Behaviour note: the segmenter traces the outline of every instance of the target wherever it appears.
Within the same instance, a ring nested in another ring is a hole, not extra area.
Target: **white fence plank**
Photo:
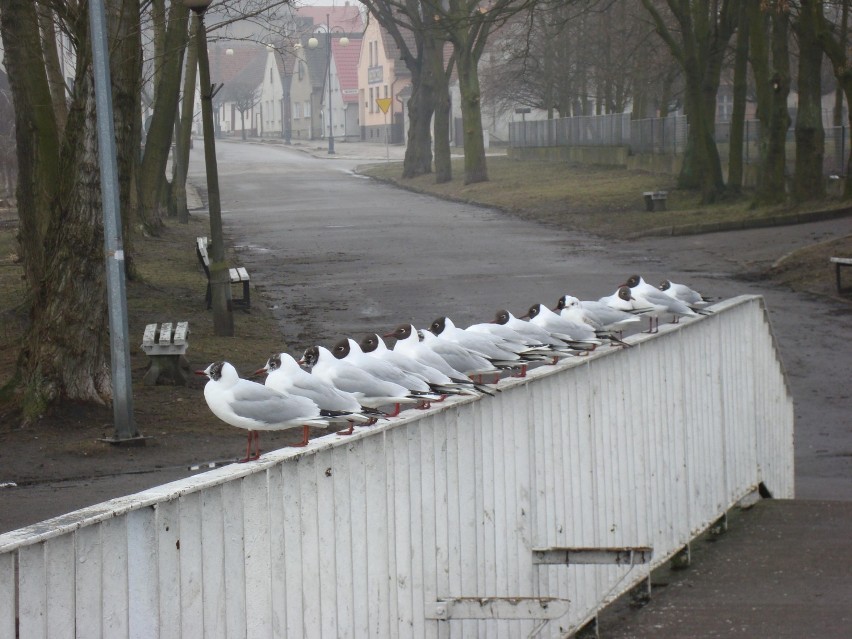
[[[175,547],[179,550],[180,582],[180,626],[183,637],[191,637],[204,627],[203,600],[203,583],[202,524],[201,493],[192,493],[181,496],[179,510],[179,525],[180,535]]]
[[[15,632],[17,612],[16,605],[17,593],[16,564],[16,556],[13,552],[0,555],[0,637],[15,637]]]
[[[228,637],[228,625],[226,619],[227,602],[226,591],[226,578],[225,557],[225,547],[238,548],[242,546],[229,539],[229,545],[225,543],[224,523],[225,517],[223,503],[223,489],[221,486],[201,493],[201,533],[202,545],[201,550],[204,585],[202,593],[202,603],[203,625],[205,637],[212,638]],[[240,482],[233,482],[236,487],[240,487]],[[238,579],[241,573],[237,573]],[[242,514],[238,511],[237,516]]]
[[[161,639],[179,639],[181,635],[181,589],[179,540],[180,540],[179,505],[177,498],[156,504],[157,545],[155,549],[156,554],[159,579],[159,631]]]
[[[44,544],[38,544],[21,549],[18,558],[20,572],[19,589],[21,603],[18,612],[21,635],[25,637],[38,638],[48,636],[47,627],[47,590],[44,551]]]
[[[566,613],[540,631],[551,638],[576,629],[608,600],[627,591],[761,481],[778,497],[793,496],[793,406],[761,299],[744,297],[717,304],[713,316],[662,326],[658,335],[632,335],[630,349],[599,348],[593,355],[531,370],[525,379],[504,379],[495,398],[450,398],[427,411],[410,411],[348,437],[330,435],[313,441],[308,448],[275,451],[250,464],[232,465],[0,536],[0,635],[13,635],[17,616],[24,637],[376,637],[515,637],[530,634],[536,621],[434,615],[441,602],[460,597],[554,597],[571,601]],[[532,547],[653,547],[652,565],[640,567],[532,564]],[[447,606],[461,615],[477,606]]]
[[[102,574],[101,537],[101,526],[97,524],[92,526],[81,528],[76,536],[76,553],[77,557],[75,586],[76,636],[80,639],[97,639],[103,636],[102,631],[102,611],[101,607],[103,590]]]
[[[129,512],[127,518],[128,583],[129,591],[129,605],[128,614],[129,634],[132,639],[156,639],[160,636],[158,572],[157,554],[151,550],[157,549],[157,516],[153,506]]]
[[[242,480],[244,533],[246,631],[248,636],[260,639],[271,639],[272,633],[270,551],[269,506],[267,476],[266,471],[245,476]]]

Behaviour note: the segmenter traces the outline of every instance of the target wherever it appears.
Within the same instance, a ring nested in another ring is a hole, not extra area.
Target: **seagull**
[[[376,408],[390,404],[395,405],[395,411],[385,416],[392,417],[398,415],[402,404],[416,404],[422,399],[410,394],[409,390],[398,384],[384,380],[344,360],[337,359],[328,349],[322,346],[313,346],[306,349],[300,363],[305,364],[319,378],[341,390],[352,393],[363,407]]]
[[[648,313],[654,309],[650,306],[643,307],[639,306],[633,296],[630,288],[626,286],[620,286],[615,292],[608,296],[601,297],[598,302],[607,306],[612,309],[619,310],[638,315]]]
[[[499,309],[496,313],[493,323],[496,325],[500,325],[508,327],[527,339],[532,341],[541,343],[548,347],[559,357],[573,355],[565,341],[553,336],[550,332],[546,330],[542,327],[529,321],[515,317],[511,312],[505,309]]]
[[[407,347],[412,341],[419,343],[419,349],[431,351],[435,355],[439,356],[450,368],[461,373],[463,377],[467,377],[489,373],[500,373],[500,370],[484,357],[448,340],[441,338],[426,330],[418,330],[412,325],[403,324],[397,327],[390,335],[398,340],[395,348],[402,346]]]
[[[428,330],[435,335],[460,345],[465,348],[481,355],[496,364],[500,363],[508,365],[512,365],[522,359],[519,353],[527,348],[521,343],[513,345],[501,337],[458,328],[449,317],[440,317],[432,322]]]
[[[641,321],[635,313],[617,309],[601,301],[582,301],[573,296],[565,295],[558,300],[557,307],[564,316],[564,309],[579,309],[586,322],[590,324],[598,330],[611,331],[621,331],[629,324]]]
[[[306,446],[309,438],[309,426],[327,427],[328,421],[320,417],[320,410],[316,403],[308,398],[282,393],[264,385],[239,377],[235,368],[228,362],[221,361],[210,364],[206,369],[195,371],[199,375],[206,375],[209,379],[204,388],[204,396],[210,410],[221,420],[231,425],[248,431],[246,457],[238,461],[242,463],[259,459],[259,430],[284,430],[303,427],[303,440],[293,446]],[[252,440],[255,450],[252,454]]]
[[[429,386],[432,391],[443,394],[467,394],[480,395],[472,388],[472,384],[455,382],[450,376],[431,366],[421,362],[400,351],[388,349],[384,341],[379,335],[374,333],[364,337],[360,343],[361,349],[367,356],[390,362],[407,372],[423,379]]]
[[[659,289],[665,293],[685,303],[694,311],[699,312],[705,308],[712,300],[706,298],[696,291],[683,284],[675,283],[669,280],[665,280],[659,285]]]
[[[348,431],[340,431],[339,434],[351,434],[354,422],[364,424],[375,423],[376,416],[367,414],[353,394],[341,390],[302,369],[296,360],[289,353],[273,353],[263,367],[254,374],[268,373],[264,385],[280,392],[305,397],[315,402],[320,410],[320,414],[331,422],[347,422],[350,426]]]
[[[624,285],[630,288],[632,295],[638,305],[653,307],[654,310],[648,312],[649,322],[649,333],[656,333],[658,329],[659,317],[668,314],[674,315],[673,323],[677,323],[681,316],[694,316],[698,315],[684,303],[677,299],[665,293],[644,281],[640,275],[632,275]]]
[[[588,325],[594,330],[597,337],[609,339],[612,344],[628,347],[631,346],[616,336],[614,332],[621,332],[626,323],[640,321],[637,316],[627,312],[614,309],[602,303],[598,303],[598,312],[593,311],[591,306],[582,306],[578,298],[568,295],[563,295],[558,301],[554,311],[559,313],[561,317]],[[604,319],[612,320],[605,324]]]
[[[350,338],[342,339],[332,347],[331,352],[338,360],[342,360],[354,365],[381,379],[403,386],[413,395],[423,395],[424,399],[438,399],[424,379],[414,374],[408,373],[396,364],[389,361],[368,356],[362,350],[359,344]]]
[[[413,325],[403,324],[383,337],[396,339],[392,352],[398,352],[409,357],[446,375],[456,384],[471,386],[482,393],[493,395],[494,391],[485,386],[476,384],[469,379],[467,373],[454,367],[443,357],[437,353],[425,343],[420,333]],[[480,358],[474,362],[474,365],[484,361],[483,365],[488,366],[488,361]]]
[[[556,337],[565,341],[574,348],[589,351],[594,350],[601,342],[596,336],[593,328],[587,325],[564,318],[550,310],[547,306],[537,303],[530,307],[526,316],[533,323],[549,332]]]

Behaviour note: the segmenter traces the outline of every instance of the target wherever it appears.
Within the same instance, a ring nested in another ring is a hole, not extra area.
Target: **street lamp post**
[[[328,111],[329,130],[328,143],[328,154],[335,154],[334,142],[333,125],[332,90],[331,84],[332,38],[332,33],[338,30],[341,34],[346,33],[339,27],[331,28],[330,21],[330,14],[327,14],[326,34],[327,44],[327,83],[328,103],[327,107]],[[311,49],[315,49],[319,43],[317,37],[311,37],[308,41],[308,45]],[[338,39],[341,46],[348,46],[350,40],[344,34]]]
[[[203,17],[212,0],[184,0],[185,5],[195,13],[197,42],[202,121],[208,193],[208,206],[211,232],[210,255],[211,260],[210,267],[211,303],[214,322],[214,334],[218,336],[234,336],[234,330],[229,273],[225,259],[220,197],[215,147],[215,136],[213,123],[212,102],[214,89],[211,83],[206,33]]]

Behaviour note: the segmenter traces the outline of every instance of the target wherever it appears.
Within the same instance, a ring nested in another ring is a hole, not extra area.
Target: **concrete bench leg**
[[[189,369],[189,363],[183,355],[155,355],[149,356],[150,362],[149,368],[143,378],[143,385],[171,384],[178,386],[184,386],[187,384]]]

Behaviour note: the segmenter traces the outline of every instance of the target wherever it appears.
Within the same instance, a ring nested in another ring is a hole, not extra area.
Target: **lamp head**
[[[203,13],[209,7],[213,0],[183,0],[185,6],[191,10],[199,14]]]
[[[307,46],[311,49],[315,49],[318,45],[319,43],[317,38],[316,37],[312,37],[308,39]]]

